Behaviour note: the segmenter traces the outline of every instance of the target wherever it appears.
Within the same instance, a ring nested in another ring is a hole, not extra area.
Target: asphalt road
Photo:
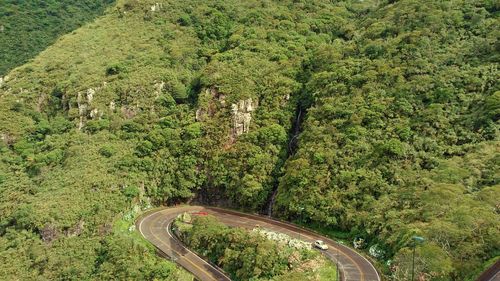
[[[500,260],[497,260],[496,263],[495,263],[480,275],[476,280],[477,281],[500,281]]]
[[[204,211],[216,217],[226,225],[251,229],[258,225],[263,228],[287,234],[292,237],[311,242],[315,240],[322,240],[329,245],[329,249],[323,252],[324,254],[339,265],[342,280],[351,281],[380,281],[380,276],[372,264],[365,258],[350,248],[337,243],[330,239],[291,224],[270,219],[266,217],[242,213],[224,209],[210,207],[190,206],[179,207],[167,208],[147,213],[139,218],[136,223],[137,228],[145,238],[153,244],[160,252],[179,264],[194,275],[201,281],[224,280],[229,280],[231,279],[218,268],[210,264],[189,250],[179,241],[174,237],[170,231],[170,224],[178,214],[188,211]]]

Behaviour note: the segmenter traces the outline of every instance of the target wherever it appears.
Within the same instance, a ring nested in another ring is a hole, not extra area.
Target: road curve
[[[194,275],[200,280],[205,281],[221,280],[222,281],[228,281],[231,279],[217,267],[210,264],[192,252],[173,236],[169,229],[170,224],[178,214],[188,211],[204,211],[216,217],[224,224],[235,227],[241,227],[252,229],[257,224],[263,228],[287,234],[293,237],[310,242],[319,239],[323,240],[330,246],[328,250],[324,252],[327,257],[338,263],[342,280],[351,281],[380,281],[380,276],[372,264],[365,258],[350,248],[337,243],[333,240],[291,224],[274,220],[267,217],[242,213],[230,210],[212,207],[190,206],[166,208],[146,213],[139,218],[136,223],[136,227],[145,238],[149,241],[161,252],[179,264]]]
[[[477,281],[500,281],[500,259],[499,259],[491,266],[480,275],[476,280]]]

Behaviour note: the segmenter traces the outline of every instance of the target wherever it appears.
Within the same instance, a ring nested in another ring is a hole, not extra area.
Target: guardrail
[[[262,220],[272,222],[282,226],[286,228],[300,229],[302,232],[311,234],[316,235],[323,236],[323,234],[317,232],[289,222],[276,219],[275,218],[267,217],[257,214],[253,214],[245,213],[238,211],[230,209],[201,205],[207,209],[220,210],[224,212],[231,213],[244,217],[251,217],[258,218]],[[325,239],[330,243],[336,244],[338,248],[343,249],[354,252],[366,261],[370,265],[377,275],[378,280],[382,280],[380,275],[374,266],[372,262],[366,257],[355,250],[345,245],[338,243],[332,239],[325,237]],[[344,275],[342,271],[339,271],[339,280],[343,280],[345,279]],[[337,266],[338,271],[340,266]]]
[[[273,223],[274,224],[292,230],[301,232],[305,234],[310,234],[316,236],[322,236],[322,234],[316,232],[300,226],[287,222],[255,214],[250,214],[228,209],[208,206],[198,206],[209,210],[211,209],[215,211],[219,210],[226,213],[248,218],[252,218]],[[380,281],[381,278],[378,272],[371,262],[365,257],[354,250],[331,239],[324,237],[329,243],[336,244],[338,249],[348,256],[344,251],[354,253],[358,256],[366,261],[366,263],[371,269],[366,270],[370,270],[373,277]],[[136,226],[140,227],[138,223],[141,219],[150,214],[164,208],[153,208],[139,215],[136,219]],[[337,267],[336,271],[337,279],[340,281],[345,279],[343,268],[341,269],[342,265],[336,259]],[[217,266],[208,261],[207,263],[223,275],[228,276],[225,272]],[[173,234],[172,237],[181,245],[186,249],[189,250],[180,239]],[[171,225],[169,224],[167,228],[169,232]],[[199,257],[201,256],[196,253],[192,253]],[[185,207],[189,207],[189,205],[184,205]],[[203,257],[202,259],[206,261]]]
[[[194,251],[194,252],[190,250],[188,246],[178,237],[177,231],[173,229],[173,224],[171,223],[169,223],[167,227],[167,228],[171,230],[171,235],[177,242],[178,243],[184,247],[189,251],[190,251],[196,255],[201,258],[219,271],[229,279],[231,279],[228,273],[226,272],[221,268],[217,265],[212,262],[207,258],[200,254]]]

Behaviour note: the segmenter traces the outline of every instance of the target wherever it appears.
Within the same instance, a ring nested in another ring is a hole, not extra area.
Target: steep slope
[[[377,244],[388,258],[395,255],[394,275],[400,280],[409,279],[411,236],[417,234],[428,240],[418,251],[417,271],[429,278],[468,280],[474,277],[483,262],[498,255],[499,243],[499,159],[498,126],[500,102],[498,60],[498,6],[478,1],[447,2],[422,5],[422,1],[399,1],[382,7],[360,20],[355,38],[319,47],[308,64],[311,77],[305,89],[314,103],[307,113],[296,156],[287,161],[285,174],[280,183],[275,213],[320,225],[322,229],[334,228],[349,233],[349,237],[364,238],[366,248]]]
[[[125,97],[132,86],[139,102],[141,96],[140,87],[152,72],[162,76],[165,63],[159,59],[163,53],[163,46],[151,36],[163,37],[151,22],[144,21],[142,13],[123,17],[125,11],[122,5],[109,12],[106,16],[62,38],[53,46],[39,55],[33,62],[11,72],[1,90],[2,113],[0,118],[2,137],[0,225],[1,277],[8,279],[70,279],[79,280],[92,278],[98,280],[156,278],[179,280],[181,272],[171,263],[157,259],[152,249],[130,233],[128,227],[133,224],[134,212],[130,213],[131,201],[138,193],[145,175],[127,171],[134,168],[136,142],[128,142],[138,131],[136,122],[123,124],[110,107],[110,101],[121,95],[120,102],[116,107],[130,117],[139,104]],[[119,63],[127,58],[138,66],[146,56],[159,64],[150,64],[124,78],[125,71]],[[114,126],[127,128],[120,137],[107,129]],[[113,226],[119,218],[128,221]],[[103,112],[107,113],[106,118],[99,118]],[[154,84],[155,75],[148,83]]]
[[[424,1],[345,1],[333,3],[329,1],[157,1],[122,0],[97,20],[63,37],[27,64],[12,70],[0,84],[0,260],[0,276],[34,279],[36,275],[48,279],[179,279],[181,274],[172,264],[154,258],[153,251],[140,243],[131,227],[134,215],[143,207],[196,200],[256,211],[264,209],[274,189],[279,188],[273,213],[282,217],[347,232],[348,238],[363,237],[369,247],[376,244],[385,251],[384,259],[394,258],[397,279],[408,273],[408,242],[413,232],[425,236],[429,241],[419,249],[418,269],[431,278],[452,279],[470,278],[481,263],[498,254],[498,218],[498,82],[497,6],[488,2],[466,1],[424,5]],[[297,108],[304,113],[296,154],[287,160]],[[123,256],[138,257],[130,261]]]
[[[24,1],[2,0],[0,3],[0,77],[7,73],[7,71],[26,62],[55,41],[60,36],[79,27],[89,21],[102,14],[107,7],[115,1],[111,0],[95,0],[73,1],[62,0],[56,1],[52,0],[48,1]]]
[[[37,275],[47,279],[107,279],[114,275],[130,278],[141,276],[178,278],[176,271],[157,271],[165,264],[151,258],[152,252],[137,244],[127,227],[140,207],[182,201],[192,198],[197,189],[202,188],[201,200],[230,200],[227,204],[262,208],[274,185],[285,156],[287,134],[295,107],[294,93],[300,90],[300,84],[293,79],[299,73],[306,46],[316,41],[327,42],[329,37],[309,30],[307,24],[295,24],[295,20],[308,21],[301,9],[307,8],[313,17],[318,11],[336,8],[325,4],[313,5],[251,1],[243,5],[239,1],[225,2],[212,1],[202,5],[197,2],[164,2],[152,5],[142,1],[121,1],[102,18],[62,38],[28,64],[13,70],[0,85],[0,129],[2,138],[0,203],[2,275],[29,279]],[[144,267],[131,260],[124,265],[117,264],[120,255],[139,255],[148,261]],[[290,26],[299,31],[290,33]],[[221,194],[213,199],[211,193]]]

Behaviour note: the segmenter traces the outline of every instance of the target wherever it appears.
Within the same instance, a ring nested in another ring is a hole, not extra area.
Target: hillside
[[[498,62],[498,19],[491,18],[493,8],[465,2],[459,5],[447,3],[421,5],[418,1],[401,1],[382,8],[360,21],[355,39],[335,46],[322,46],[314,52],[307,64],[309,79],[305,87],[311,101],[299,140],[299,148],[295,156],[288,160],[278,195],[278,213],[346,231],[382,247],[388,257],[393,256],[398,263],[410,262],[408,250],[411,235],[415,233],[431,240],[421,248],[421,255],[426,257],[421,269],[431,275],[463,280],[479,269],[485,257],[498,255],[498,201],[500,190],[498,183],[499,161],[498,126],[500,102]]]
[[[0,82],[0,276],[28,280],[40,278],[50,280],[167,279],[189,278],[171,263],[160,259],[132,228],[134,217],[143,209],[154,206],[194,201],[260,212],[267,212],[270,201],[273,215],[349,239],[363,238],[365,250],[376,247],[382,252],[380,269],[398,280],[408,279],[411,235],[425,236],[426,242],[417,249],[417,270],[428,280],[472,280],[489,261],[499,255],[499,135],[500,97],[498,63],[498,5],[493,1],[444,1],[432,4],[422,0],[380,1],[228,1],[161,1],[121,0],[92,22],[62,37],[28,63],[10,71]]]
[[[0,0],[0,76],[2,76],[15,67],[25,63],[54,42],[58,37],[79,27],[103,13],[106,7],[110,6],[115,1],[111,0],[86,0],[74,1],[62,0],[28,1]]]

